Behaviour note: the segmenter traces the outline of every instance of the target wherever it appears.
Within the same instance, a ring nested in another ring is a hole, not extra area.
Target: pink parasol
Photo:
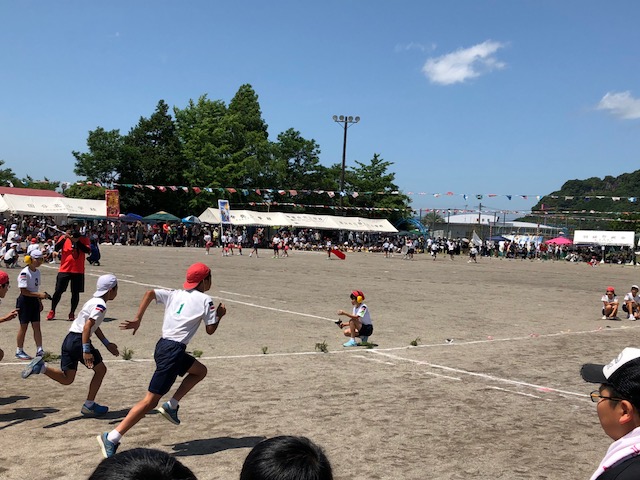
[[[573,244],[572,240],[569,239],[564,237],[558,237],[545,241],[546,244],[561,245],[569,245]]]

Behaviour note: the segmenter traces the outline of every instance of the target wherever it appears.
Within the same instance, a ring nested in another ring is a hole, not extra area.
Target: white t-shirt
[[[31,292],[38,292],[40,283],[40,271],[38,270],[33,271],[27,266],[21,270],[18,276],[18,288],[25,288]]]
[[[156,302],[165,305],[165,310],[163,323],[162,336],[165,339],[176,341],[186,345],[195,334],[202,319],[207,326],[218,322],[216,315],[216,307],[211,297],[197,290],[177,290],[155,289]]]
[[[363,325],[372,325],[372,321],[366,304],[362,303],[362,304],[354,306],[353,311],[353,315],[357,315],[360,319]]]
[[[7,261],[13,260],[17,255],[15,248],[9,248],[4,255],[4,260]]]
[[[610,298],[609,298],[606,294],[602,296],[601,300],[602,302],[613,303],[618,304],[619,302],[618,297],[614,295],[614,296]]]
[[[640,294],[634,297],[632,293],[630,292],[626,294],[624,298],[624,302],[632,301],[638,304],[640,304]]]
[[[82,333],[88,319],[93,319],[95,323],[91,330],[92,335],[98,327],[99,328],[104,319],[107,309],[106,303],[101,297],[91,297],[83,306],[81,310],[71,326],[68,332]]]

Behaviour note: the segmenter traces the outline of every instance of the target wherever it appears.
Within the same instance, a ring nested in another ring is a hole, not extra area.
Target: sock
[[[43,347],[40,345],[41,346],[37,346],[37,351],[43,351]]]
[[[92,408],[95,403],[94,401],[86,400],[84,404],[88,409]]]
[[[20,353],[23,352],[23,348],[19,347],[17,347],[16,352],[16,353]]]
[[[107,438],[110,442],[112,442],[116,444],[120,443],[122,436],[117,430],[112,430],[112,431],[108,433]]]
[[[171,408],[175,410],[178,406],[179,405],[179,401],[172,397],[167,403],[168,403]]]

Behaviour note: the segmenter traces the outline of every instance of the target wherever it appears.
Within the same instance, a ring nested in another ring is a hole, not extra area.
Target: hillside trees
[[[72,151],[76,161],[75,172],[90,181],[110,187],[115,183],[143,188],[120,188],[121,210],[145,214],[162,209],[180,215],[201,211],[214,204],[218,198],[226,198],[239,207],[251,202],[259,203],[269,200],[310,204],[340,205],[339,182],[341,165],[324,166],[320,162],[320,147],[315,140],[306,138],[292,127],[279,134],[274,142],[269,141],[268,126],[263,118],[257,94],[249,84],[241,86],[227,106],[222,100],[211,100],[205,95],[191,101],[183,108],[174,107],[172,117],[168,105],[161,99],[150,117],[140,117],[138,123],[124,136],[117,130],[106,130],[101,127],[89,132],[86,152]],[[392,164],[375,155],[369,163],[358,162],[346,172],[345,190],[389,192],[399,189],[393,182],[395,175],[387,170]],[[404,195],[364,195],[357,198],[346,197],[342,199],[345,206],[404,208],[410,200]],[[67,193],[90,196],[99,194],[95,189],[81,190],[72,187]],[[295,198],[274,193],[280,189],[299,191]],[[274,189],[271,198],[256,194],[257,190]],[[184,192],[181,186],[200,187],[200,193]],[[334,191],[335,197],[311,192],[315,190]],[[172,191],[158,191],[157,186],[173,186]]]

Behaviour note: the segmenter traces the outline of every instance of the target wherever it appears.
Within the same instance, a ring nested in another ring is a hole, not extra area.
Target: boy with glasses
[[[5,297],[9,289],[9,277],[7,273],[3,271],[0,271],[0,299]],[[14,319],[18,314],[18,310],[14,308],[10,313],[3,317],[0,317],[0,323],[8,321]],[[4,357],[4,353],[0,348],[0,361]]]
[[[630,480],[640,478],[640,348],[625,348],[609,365],[585,364],[581,370],[581,376],[587,382],[600,384],[599,389],[590,395],[593,402],[597,403],[597,413],[604,432],[614,440],[591,480]]]

